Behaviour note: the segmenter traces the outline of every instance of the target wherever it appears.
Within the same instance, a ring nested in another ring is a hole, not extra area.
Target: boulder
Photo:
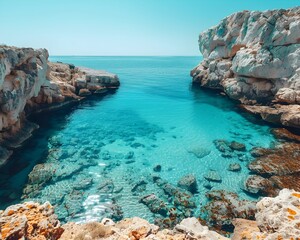
[[[196,176],[189,174],[191,175],[182,176],[184,177],[180,178],[177,184],[177,186],[184,189],[189,191],[189,192],[193,193],[193,194],[197,192],[197,181],[195,177]]]
[[[207,172],[204,176],[205,179],[209,181],[217,182],[221,182],[222,181],[221,176],[217,173],[219,172],[215,171],[211,170],[212,171]]]
[[[241,165],[237,163],[231,163],[230,165],[229,163],[228,170],[230,171],[237,172],[241,170]]]
[[[221,190],[212,190],[206,194],[209,201],[202,209],[202,210],[207,212],[207,216],[206,221],[212,226],[217,226],[219,227],[231,225],[234,218],[243,218],[253,220],[255,215],[256,209],[255,202],[247,200],[241,200],[236,193],[228,192]]]

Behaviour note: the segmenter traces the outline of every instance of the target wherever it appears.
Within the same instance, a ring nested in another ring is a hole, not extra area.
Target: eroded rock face
[[[293,190],[283,189],[276,198],[264,198],[256,204],[257,210],[256,216],[256,221],[246,221],[242,219],[237,219],[234,221],[235,229],[234,234],[232,239],[243,239],[247,240],[258,239],[264,239],[268,240],[279,239],[298,239],[300,235],[300,213],[299,209],[300,205],[300,193]]]
[[[63,231],[58,220],[56,215],[54,213],[54,208],[47,202],[41,205],[37,203],[31,202],[26,202],[28,203],[13,205],[9,207],[4,211],[0,211],[0,239],[6,240],[13,239],[45,240],[50,239],[54,240],[59,239]]]
[[[203,55],[204,59],[196,68],[191,71],[193,82],[205,87],[222,90],[231,98],[238,100],[243,104],[250,105],[248,111],[259,114],[267,121],[284,124],[285,126],[300,127],[299,103],[300,95],[300,6],[295,8],[284,10],[283,9],[263,12],[253,11],[254,12],[245,11],[236,13],[222,20],[220,24],[200,34],[199,39],[199,49]],[[282,104],[294,105],[291,109]],[[256,105],[254,110],[251,105]]]
[[[70,103],[74,101],[76,102],[86,96],[92,94],[102,94],[111,88],[117,88],[120,84],[117,75],[102,71],[83,68],[77,68],[73,65],[60,63],[54,63],[48,62],[49,55],[46,49],[19,48],[0,45],[0,167],[9,158],[12,153],[11,149],[18,147],[25,141],[38,126],[26,121],[26,115],[35,111],[39,111],[43,109],[54,109]]]

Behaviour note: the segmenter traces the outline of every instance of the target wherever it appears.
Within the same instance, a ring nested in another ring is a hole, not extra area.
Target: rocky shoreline
[[[249,112],[260,116],[266,121],[288,127],[300,128],[299,98],[300,90],[300,63],[299,59],[300,49],[300,6],[286,10],[282,9],[262,12],[256,11],[246,11],[235,13],[221,21],[221,23],[200,34],[199,39],[199,48],[204,58],[202,62],[190,72],[193,79],[193,83],[202,87],[221,90],[230,98],[239,101],[244,109]]]
[[[105,218],[101,222],[93,222],[81,224],[71,223],[61,225],[54,212],[54,208],[47,202],[41,205],[33,202],[26,202],[28,203],[14,205],[9,207],[5,210],[0,212],[0,237],[4,240],[20,239],[39,240],[43,240],[50,239],[54,240],[100,239],[125,240],[130,239],[134,240],[141,239],[167,239],[182,240],[186,239],[213,240],[223,240],[230,239],[208,229],[201,224],[198,219],[193,217],[184,219],[172,229],[163,229],[140,218],[125,219],[119,222],[114,222],[110,219]],[[298,239],[297,236],[300,236],[300,193],[292,190],[283,189],[276,198],[264,198],[256,204],[257,211],[253,221],[237,218],[233,221],[235,227],[233,235],[231,237],[232,240],[273,239]]]
[[[93,178],[80,173],[84,167],[97,166],[101,144],[88,143],[85,147],[93,152],[90,155],[84,147],[77,152],[59,149],[61,144],[58,136],[49,139],[49,156],[53,161],[37,164],[28,176],[28,183],[23,190],[22,199],[37,201],[42,188],[50,182],[54,183],[46,198],[56,207],[62,221],[81,212],[86,190],[94,184],[97,192],[112,196],[114,200],[106,209],[106,214],[114,220],[104,218],[102,222],[79,224],[71,223],[61,224],[52,207],[48,202],[41,204],[30,202],[11,206],[0,212],[0,239],[169,239],[229,239],[219,234],[228,235],[234,229],[232,239],[289,239],[300,235],[300,169],[299,165],[300,147],[300,137],[284,128],[280,128],[272,130],[279,143],[272,148],[246,147],[245,143],[223,139],[216,139],[213,144],[223,158],[239,160],[228,165],[227,171],[239,172],[243,166],[237,161],[246,162],[251,174],[243,183],[242,190],[251,195],[260,196],[271,196],[276,198],[264,198],[258,202],[240,199],[236,193],[212,189],[223,181],[218,171],[211,170],[204,175],[201,182],[206,190],[207,203],[199,203],[194,199],[198,192],[197,178],[191,174],[184,176],[173,185],[159,176],[162,166],[157,165],[147,174],[138,179],[123,175],[118,179],[111,179],[110,173],[120,165],[117,159],[124,159],[125,165],[135,162],[134,151],[125,154],[113,155],[108,151],[101,152],[101,158],[107,160],[113,157],[116,161],[105,166],[103,172],[103,181],[95,183]],[[246,11],[234,14],[225,19],[217,26],[201,34],[199,40],[199,46],[205,60],[191,72],[194,84],[223,91],[232,99],[240,101],[242,108],[249,112],[260,115],[264,120],[287,127],[300,128],[300,87],[299,83],[300,79],[300,7],[291,9],[260,12],[250,12]],[[38,126],[28,121],[27,117],[33,113],[47,111],[78,102],[91,95],[103,94],[118,87],[120,83],[116,75],[102,71],[76,67],[70,64],[48,62],[48,52],[44,49],[39,50],[0,46],[0,167],[9,159],[14,149],[20,146]],[[140,205],[155,215],[155,225],[139,218],[123,219],[123,210],[116,202],[123,188],[117,185],[121,178],[126,184],[127,190],[138,199]],[[138,121],[134,124],[140,124],[141,135],[149,135],[153,138],[162,130]],[[187,151],[200,159],[210,154],[210,150],[199,147]],[[141,143],[132,142],[132,134],[128,129],[121,132],[130,142],[132,148],[144,147]],[[205,219],[197,219],[193,217],[198,209],[206,213]],[[56,183],[67,185],[64,192],[57,192]],[[145,190],[150,184],[158,193],[150,193]],[[69,156],[78,156],[76,165]],[[67,161],[59,165],[58,156]],[[76,136],[76,141],[80,141],[83,134],[79,132],[80,136]],[[74,139],[69,139],[68,144],[74,144]]]
[[[0,167],[7,161],[12,154],[14,149],[20,146],[24,141],[30,137],[32,133],[38,126],[25,120],[29,114],[36,112],[60,108],[66,105],[77,102],[92,94],[105,94],[108,90],[118,88],[120,83],[117,75],[98,70],[83,68],[78,68],[71,64],[57,63],[52,63],[48,61],[49,54],[46,49],[35,50],[31,48],[22,48],[10,47],[2,45],[0,48],[0,145]]]

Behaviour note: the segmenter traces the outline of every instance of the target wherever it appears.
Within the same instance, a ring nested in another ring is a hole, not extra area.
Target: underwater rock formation
[[[46,49],[35,50],[31,48],[18,48],[1,45],[0,48],[0,141],[0,166],[3,165],[12,153],[12,149],[20,146],[31,134],[38,126],[26,121],[26,115],[42,109],[54,109],[78,100],[83,98],[77,94],[84,89],[90,93],[100,94],[106,91],[110,88],[115,88],[119,86],[119,81],[117,75],[112,74],[102,71],[83,68],[77,68],[73,65],[60,63],[52,63],[48,62],[49,55]]]
[[[244,186],[244,190],[248,192],[265,196],[276,196],[282,188],[286,188],[293,189],[300,192],[300,171],[299,167],[300,155],[300,150],[299,137],[286,129],[277,128],[273,130],[274,135],[282,142],[275,146],[275,148],[254,148],[251,152],[255,159],[248,166],[250,171],[255,174],[248,177],[245,182]]]
[[[227,192],[223,190],[214,190],[207,193],[206,195],[210,201],[202,208],[207,214],[207,221],[210,225],[220,229],[228,227],[232,224],[233,219],[237,218],[254,219],[255,213],[256,211],[255,202],[247,200],[240,200],[237,194],[231,192]]]
[[[199,190],[196,189],[198,188],[197,185],[197,181],[195,176],[190,174],[191,175],[182,176],[184,177],[180,178],[177,184],[177,186],[189,191],[190,192],[194,194],[195,193]]]
[[[262,12],[256,11],[248,12],[250,11],[237,12],[222,20],[221,23],[200,34],[199,39],[199,48],[205,59],[191,71],[193,82],[207,88],[218,89],[225,92],[231,98],[240,101],[248,111],[260,115],[264,120],[275,123],[279,123],[285,126],[295,127],[300,128],[299,100],[300,88],[300,77],[299,73],[300,65],[299,57],[300,51],[300,6],[285,10],[282,9]]]
[[[229,239],[211,230],[201,224],[197,218],[185,218],[173,228],[167,229],[161,229],[157,226],[143,219],[135,217],[125,219],[116,223],[109,219],[105,218],[100,222],[94,222],[77,224],[72,222],[61,226],[53,211],[53,207],[48,203],[41,205],[31,202],[8,207],[5,211],[0,211],[0,237],[4,240],[24,238],[33,240],[52,239],[70,240],[81,239],[104,239],[108,240],[121,239],[145,239],[152,240],[156,239],[193,240],[229,240]],[[234,225],[234,232],[231,239],[236,240],[245,239],[243,240],[262,239],[270,240],[273,239],[296,239],[300,234],[299,226],[300,224],[300,193],[293,190],[283,189],[276,198],[264,198],[256,204],[256,209],[255,220],[247,220],[239,218],[230,220]],[[219,212],[223,209],[219,204]],[[240,215],[245,215],[244,209]],[[234,203],[235,197],[233,197],[231,202]],[[230,205],[224,206],[229,208]]]

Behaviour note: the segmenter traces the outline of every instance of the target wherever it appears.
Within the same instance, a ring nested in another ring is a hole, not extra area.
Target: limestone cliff
[[[73,101],[77,101],[88,95],[95,93],[102,93],[109,88],[115,88],[119,86],[119,81],[117,76],[103,71],[94,70],[90,69],[76,68],[72,65],[60,63],[52,63],[48,62],[48,53],[46,49],[35,50],[31,48],[20,48],[4,46],[0,46],[0,166],[7,160],[12,153],[12,149],[19,146],[24,140],[31,136],[31,133],[37,126],[26,121],[26,115],[36,110],[47,109],[50,107],[58,107],[62,105]]]
[[[230,98],[240,101],[246,110],[258,114],[267,121],[275,123],[280,123],[287,126],[300,128],[300,24],[300,6],[295,8],[284,10],[283,9],[263,12],[253,11],[254,12],[245,11],[236,13],[222,20],[221,23],[200,34],[199,39],[199,48],[204,58],[202,62],[194,69],[190,72],[195,84],[199,84],[204,87],[223,90]]]
[[[125,240],[130,239],[135,240],[140,239],[157,240],[161,239],[178,240],[230,240],[211,230],[204,226],[195,218],[186,218],[172,230],[168,229],[162,230],[157,226],[137,217],[126,219],[116,223],[109,219],[104,218],[101,223],[95,222],[82,224],[68,223],[62,226],[54,213],[53,207],[48,203],[42,205],[31,202],[15,205],[8,207],[5,211],[0,211],[0,239],[6,240],[13,239],[28,239],[35,240],[58,239],[65,240],[88,239]],[[235,219],[234,223],[235,227],[232,240],[243,240],[263,239],[267,240],[278,239],[299,239],[300,233],[300,193],[292,190],[283,189],[276,198],[264,198],[257,203],[256,221],[251,221],[243,219]]]

